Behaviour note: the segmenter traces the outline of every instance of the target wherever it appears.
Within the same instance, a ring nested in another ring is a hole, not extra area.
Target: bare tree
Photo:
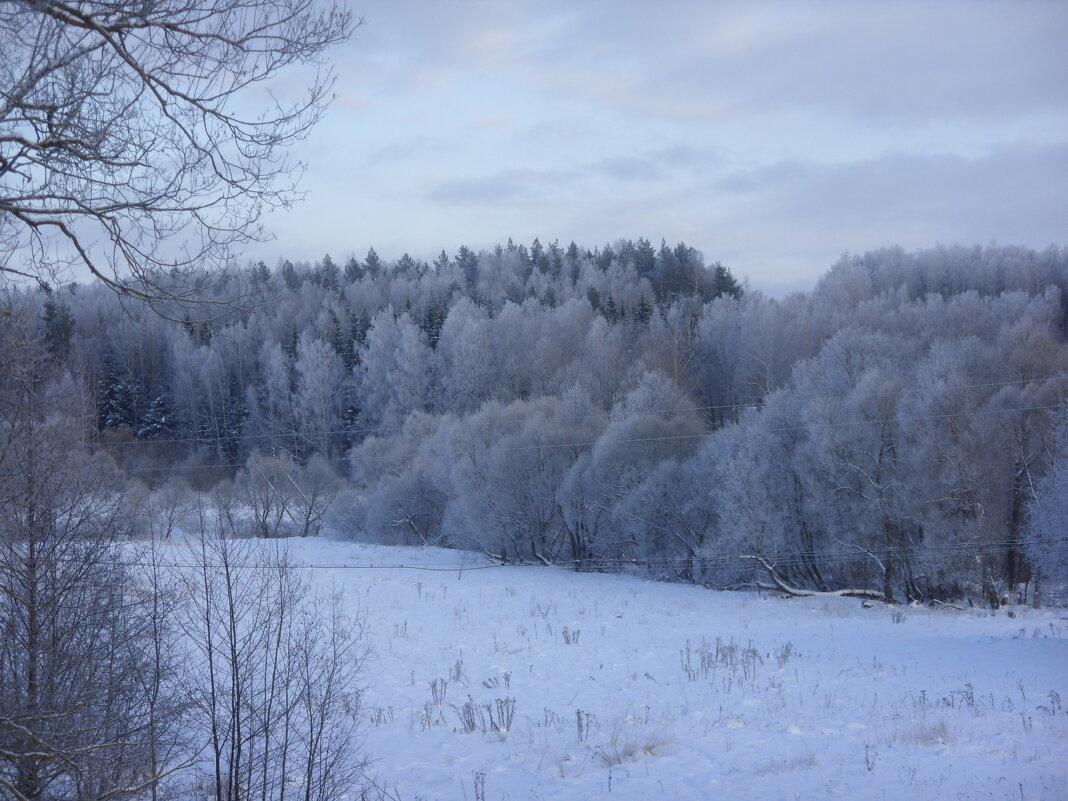
[[[315,455],[309,461],[307,465],[294,476],[289,477],[293,490],[291,496],[292,502],[286,510],[300,537],[318,536],[324,519],[340,490],[340,480],[327,461],[319,455]]]
[[[292,476],[299,468],[285,451],[277,455],[270,455],[254,450],[237,476],[236,485],[239,493],[251,512],[256,535],[262,538],[280,537],[284,532],[284,521],[292,516],[290,509],[295,489]]]
[[[127,482],[123,492],[125,505],[130,519],[130,536],[137,539],[168,540],[193,519],[194,499],[188,484],[179,477],[173,477],[154,490],[136,478]]]
[[[172,703],[169,641],[160,635],[167,624],[164,595],[157,593],[151,581],[140,581],[114,538],[129,529],[118,475],[108,457],[70,449],[80,434],[79,420],[63,413],[64,399],[48,376],[48,360],[30,343],[17,337],[22,317],[15,308],[0,316],[0,352],[7,354],[0,398],[0,785],[2,797],[26,801],[49,798],[117,799],[147,794],[175,766],[175,729],[180,717]]]
[[[263,212],[294,200],[296,168],[283,157],[285,148],[306,135],[329,101],[333,74],[322,62],[325,50],[350,36],[355,24],[350,12],[335,4],[318,11],[315,0],[8,0],[0,4],[0,264],[0,274],[25,276],[42,283],[79,264],[112,288],[154,302],[187,298],[198,288],[182,280],[193,268],[225,264],[234,248],[265,236],[258,223]],[[276,79],[281,70],[303,66],[313,68],[307,91],[287,102],[285,86]]]
[[[195,545],[188,566],[179,573],[190,602],[185,608],[183,628],[194,669],[189,672],[192,712],[187,725],[206,746],[193,775],[215,801],[234,801],[251,798],[280,800],[295,792],[307,801],[343,798],[363,777],[366,762],[356,754],[360,691],[356,684],[367,655],[362,622],[342,615],[338,598],[315,597],[282,546],[274,549],[256,541],[206,535]]]

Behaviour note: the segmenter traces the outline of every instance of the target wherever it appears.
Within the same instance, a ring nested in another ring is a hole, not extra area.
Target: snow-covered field
[[[617,576],[580,574],[552,568],[491,566],[476,555],[436,549],[415,550],[313,539],[290,541],[294,558],[307,566],[317,587],[340,590],[368,619],[375,654],[365,681],[366,743],[380,784],[403,801],[574,799],[1068,799],[1068,610],[947,610],[876,605],[866,608],[856,599],[783,599],[752,593],[726,593]]]

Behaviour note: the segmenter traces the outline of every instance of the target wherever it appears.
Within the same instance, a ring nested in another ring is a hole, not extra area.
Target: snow
[[[549,567],[496,566],[475,554],[437,549],[409,549],[316,539],[289,540],[295,560],[307,566],[311,580],[324,591],[336,590],[368,620],[374,650],[364,695],[366,743],[380,785],[403,801],[593,799],[1056,799],[1068,796],[1068,613],[1063,609],[957,610],[883,606],[846,598],[785,599],[755,593],[719,592],[616,575],[579,574]],[[501,728],[514,698],[514,719],[508,731]]]

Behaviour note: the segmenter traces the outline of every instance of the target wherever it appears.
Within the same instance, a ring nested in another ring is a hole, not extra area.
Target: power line
[[[775,427],[764,429],[768,433],[782,433],[804,431],[814,429],[841,428],[870,425],[881,425],[1016,413],[1059,410],[1065,407],[1063,403],[1010,408],[972,410],[960,412],[888,418],[877,418]],[[599,445],[604,446],[704,439],[720,434],[720,429],[686,434],[623,438],[606,441],[602,439],[554,443],[506,446],[491,446],[464,449],[463,453],[517,452],[571,448],[591,448]],[[177,465],[149,468],[129,468],[135,472],[161,472],[187,470],[199,471],[220,468],[239,468],[245,466],[245,462],[231,462],[200,465]],[[348,457],[331,459],[323,458],[325,462],[333,464],[346,464],[351,461]],[[393,464],[385,459],[375,460],[361,460],[365,464]]]
[[[310,432],[291,430],[280,433],[242,434],[236,438],[242,440],[278,440],[293,439],[308,441],[324,436],[365,435],[369,437],[403,433],[404,427],[376,427],[352,428]],[[641,415],[660,415],[733,410],[747,410],[761,407],[763,401],[755,400],[750,402],[641,410]],[[950,391],[1023,385],[1052,380],[1068,380],[1068,374],[1058,373],[1033,378],[938,387],[942,391]],[[218,444],[226,441],[221,437],[188,437],[107,443],[106,448],[168,444]],[[556,416],[550,418],[552,422],[570,422],[611,417],[614,412],[610,410],[580,415]],[[791,403],[810,403],[822,401],[849,400],[851,395],[816,395],[787,398]],[[926,390],[904,388],[880,393],[869,393],[864,396],[870,398],[918,394]]]
[[[123,560],[126,565],[142,567],[199,568],[205,567],[229,567],[254,570],[304,569],[327,570],[406,570],[455,573],[477,570],[502,569],[521,567],[570,567],[608,564],[639,567],[674,566],[685,563],[709,565],[743,561],[752,562],[757,556],[775,567],[805,566],[813,561],[868,562],[873,557],[900,558],[928,553],[975,553],[981,551],[1001,553],[1019,550],[1026,545],[1045,546],[1068,542],[1068,537],[1030,540],[1026,543],[1005,540],[982,543],[947,544],[926,546],[918,545],[867,549],[862,553],[806,551],[802,552],[792,551],[774,554],[748,553],[715,554],[643,559],[615,557],[592,557],[588,559],[557,559],[544,563],[523,562],[480,564],[401,564],[307,563],[276,565],[235,561],[153,561],[141,559]],[[264,541],[241,538],[242,543]]]

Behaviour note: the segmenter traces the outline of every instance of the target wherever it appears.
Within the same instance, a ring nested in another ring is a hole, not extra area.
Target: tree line
[[[122,469],[154,490],[168,484],[223,489],[253,513],[255,534],[316,533],[327,518],[351,536],[380,541],[482,549],[498,558],[640,572],[723,587],[764,583],[800,591],[864,590],[895,600],[981,598],[994,604],[1034,588],[1036,561],[1027,557],[1028,508],[1057,453],[1053,432],[1068,389],[1066,331],[1067,252],[1006,247],[949,247],[910,253],[894,248],[841,258],[810,292],[773,300],[738,283],[727,268],[689,247],[638,239],[597,247],[509,243],[477,253],[464,246],[429,263],[404,255],[390,263],[370,248],[365,257],[218,271],[196,289],[200,304],[171,306],[165,316],[123,307],[122,298],[96,287],[70,286],[33,294],[35,333],[54,362],[68,372],[88,443],[104,448]]]

